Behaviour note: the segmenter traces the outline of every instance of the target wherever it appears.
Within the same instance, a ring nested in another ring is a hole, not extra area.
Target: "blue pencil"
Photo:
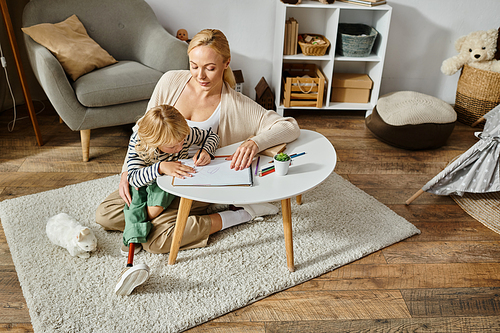
[[[306,152],[301,152],[303,153],[294,154],[289,157],[293,158],[304,155],[305,153]]]
[[[300,153],[295,153],[291,155],[290,154],[290,158],[293,158],[304,155],[306,153],[304,152]],[[273,160],[272,160],[267,163],[273,163]]]

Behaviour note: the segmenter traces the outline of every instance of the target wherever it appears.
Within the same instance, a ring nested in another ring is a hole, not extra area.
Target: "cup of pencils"
[[[274,159],[274,166],[276,175],[281,176],[287,175],[289,167],[291,163],[291,159],[290,156],[285,153],[280,153],[276,155],[275,155],[273,159]]]

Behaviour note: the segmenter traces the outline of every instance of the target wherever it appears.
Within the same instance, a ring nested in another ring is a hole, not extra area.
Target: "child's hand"
[[[200,166],[207,165],[210,163],[211,159],[210,155],[203,149],[201,149],[201,153],[199,159],[197,158],[199,150],[193,157],[193,159],[195,166]]]
[[[182,179],[184,179],[184,177],[192,177],[191,173],[195,173],[195,169],[189,166],[183,164],[179,161],[173,161],[171,162],[161,162],[159,168],[159,170],[160,174],[164,175],[168,175]]]

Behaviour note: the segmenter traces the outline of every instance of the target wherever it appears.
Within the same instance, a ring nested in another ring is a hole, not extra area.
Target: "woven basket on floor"
[[[500,234],[500,192],[491,192],[489,193],[464,193],[464,196],[451,195],[451,198],[468,214],[490,229]]]
[[[470,125],[499,104],[500,104],[500,73],[478,69],[464,64],[457,86],[455,106],[454,108],[457,113],[457,120],[465,124]]]

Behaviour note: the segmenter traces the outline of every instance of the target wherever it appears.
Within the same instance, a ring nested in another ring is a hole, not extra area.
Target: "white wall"
[[[188,31],[189,39],[199,31],[206,28],[212,28],[222,30],[229,41],[232,55],[231,66],[233,70],[242,70],[244,81],[243,94],[255,98],[255,87],[263,75],[271,86],[272,53],[273,49],[275,6],[275,0],[183,0],[146,0],[154,10],[160,22],[166,30],[175,36],[178,29],[184,28]]]
[[[449,103],[454,103],[457,81],[460,73],[448,77],[440,72],[442,61],[457,54],[454,45],[456,39],[473,31],[480,30],[498,29],[500,25],[500,1],[496,0],[394,0],[388,2],[393,8],[390,33],[381,89],[382,94],[394,91],[409,90],[416,91],[434,96],[442,99]]]
[[[500,0],[388,0],[388,4],[393,7],[393,12],[385,66],[381,90],[381,95],[393,91],[409,90],[421,92],[438,97],[450,103],[454,103],[458,74],[449,77],[440,72],[440,67],[443,60],[456,54],[454,47],[454,41],[461,36],[477,30],[497,29],[500,25]],[[151,0],[145,0],[152,6],[161,24],[174,36],[179,28],[185,28],[191,37],[204,28],[216,28],[222,30],[229,39],[232,52],[232,69],[242,69],[245,81],[243,92],[251,98],[255,97],[255,86],[263,75],[271,86],[271,76],[274,21],[276,0]]]

